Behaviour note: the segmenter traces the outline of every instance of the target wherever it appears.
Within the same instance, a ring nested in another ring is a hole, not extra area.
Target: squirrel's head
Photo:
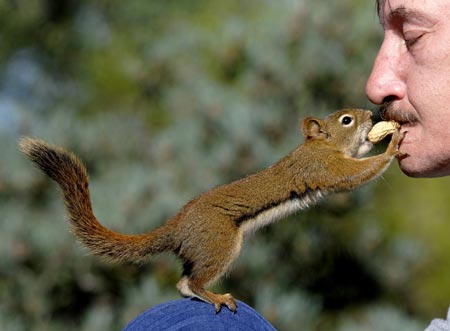
[[[311,117],[305,118],[302,123],[301,128],[304,136],[306,140],[317,140],[326,142],[341,151],[345,154],[352,157],[360,157],[370,151],[373,145],[367,139],[367,135],[372,126],[371,115],[371,111],[360,109],[345,109],[334,112],[323,119]]]

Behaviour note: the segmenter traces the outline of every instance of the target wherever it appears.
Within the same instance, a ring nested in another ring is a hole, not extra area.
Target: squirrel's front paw
[[[401,155],[400,154],[400,152],[398,150],[399,145],[402,140],[404,137],[404,132],[401,133],[399,130],[396,130],[392,135],[391,140],[388,147],[387,152],[395,156]]]

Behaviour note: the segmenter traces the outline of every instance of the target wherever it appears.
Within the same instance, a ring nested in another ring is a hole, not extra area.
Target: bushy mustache
[[[392,102],[386,102],[380,107],[379,112],[382,119],[385,120],[390,121],[388,120],[393,120],[401,124],[410,123],[412,123],[418,121],[417,117],[414,113],[400,109],[398,109],[394,107]]]

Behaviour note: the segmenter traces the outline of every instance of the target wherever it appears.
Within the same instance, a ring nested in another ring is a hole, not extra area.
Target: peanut
[[[394,121],[383,121],[376,123],[372,128],[368,134],[368,140],[373,143],[377,143],[383,139],[387,136],[394,133],[394,132],[400,128],[400,124]]]

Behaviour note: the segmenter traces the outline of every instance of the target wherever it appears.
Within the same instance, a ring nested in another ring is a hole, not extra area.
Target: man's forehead
[[[381,22],[385,21],[385,19],[388,19],[393,13],[394,12],[399,12],[399,9],[404,11],[406,7],[405,2],[408,3],[408,1],[406,0],[399,1],[381,0],[376,0],[377,4],[377,12]]]
[[[378,15],[380,15],[380,11],[384,4],[384,0],[378,0],[376,1],[377,5],[377,11]]]

